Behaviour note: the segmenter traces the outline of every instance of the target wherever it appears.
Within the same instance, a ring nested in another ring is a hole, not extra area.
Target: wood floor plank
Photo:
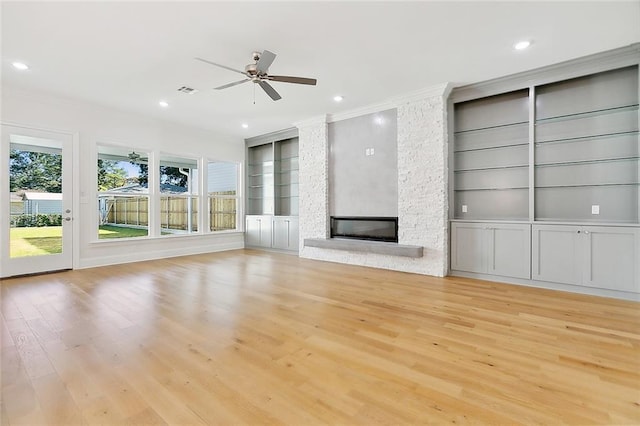
[[[2,384],[2,424],[364,424],[640,424],[640,303],[461,278],[440,278],[301,259],[293,256],[252,250],[232,251],[1,280]]]

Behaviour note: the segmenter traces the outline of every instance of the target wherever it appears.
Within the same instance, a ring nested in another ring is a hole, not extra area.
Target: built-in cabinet
[[[523,87],[513,86],[518,77],[511,76],[504,84],[510,89],[500,94],[500,81],[475,86],[455,90],[450,98],[453,116],[450,172],[451,192],[451,270],[453,274],[474,274],[517,279],[519,283],[568,285],[607,290],[606,295],[640,293],[640,196],[640,158],[638,69],[639,47],[621,51],[619,60],[612,53],[598,72],[580,75],[588,62],[582,61],[573,68],[568,64],[522,77]],[[597,68],[598,59],[594,57],[590,68]]]
[[[299,184],[298,139],[294,131],[284,131],[247,140],[247,206],[245,243],[247,246],[292,251],[298,252],[298,214]]]
[[[637,228],[629,227],[587,226],[533,225],[532,230],[533,255],[532,260],[532,277],[537,280],[632,292],[640,292],[640,232]]]
[[[511,277],[530,278],[530,272],[531,228],[529,224],[483,223],[474,223],[456,222],[452,224],[451,235],[452,243],[451,266],[454,270]]]

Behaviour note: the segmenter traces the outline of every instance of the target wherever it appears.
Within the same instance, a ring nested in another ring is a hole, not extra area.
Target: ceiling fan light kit
[[[282,98],[279,94],[267,81],[271,81],[307,85],[316,85],[317,81],[316,79],[300,77],[269,75],[267,71],[275,59],[277,55],[265,49],[262,53],[258,52],[253,52],[252,57],[255,63],[246,65],[244,71],[239,70],[220,64],[201,58],[195,58],[196,60],[245,75],[244,79],[223,85],[215,88],[215,90],[220,90],[235,86],[250,81],[259,85],[272,100],[276,101]]]

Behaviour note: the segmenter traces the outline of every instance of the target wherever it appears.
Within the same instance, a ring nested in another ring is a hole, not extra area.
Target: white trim
[[[327,114],[327,123],[331,123],[358,117],[374,113],[388,110],[397,108],[397,106],[394,102],[386,101],[380,103],[372,104],[358,108],[346,111],[333,114]]]
[[[603,297],[608,297],[636,301],[640,301],[640,294],[636,293],[606,289],[577,285],[564,284],[552,282],[547,282],[530,279],[524,279],[507,277],[488,274],[476,273],[472,273],[452,270],[449,275],[452,277],[461,277],[477,279],[488,281],[493,281],[499,283],[554,290]]]
[[[74,132],[72,136],[72,153],[71,151],[73,168],[72,175],[72,194],[73,198],[72,203],[72,258],[72,269],[76,269],[80,262],[80,207],[81,203],[80,194],[80,141],[79,132]]]
[[[218,243],[214,242],[195,247],[183,247],[158,251],[137,250],[134,252],[123,250],[126,253],[110,256],[102,256],[83,259],[81,263],[77,269],[82,269],[96,267],[145,261],[200,254],[240,249],[244,249],[244,238],[242,232],[233,232],[233,233],[222,235],[216,233],[207,234],[214,237],[214,239],[225,240]],[[130,244],[131,240],[126,241]],[[140,244],[137,248],[141,248]],[[146,238],[145,241],[150,241]],[[127,247],[132,247],[128,244]]]
[[[406,93],[402,95],[392,97],[385,101],[360,107],[342,112],[326,115],[326,122],[330,123],[358,117],[365,115],[397,108],[399,106],[408,103],[430,98],[437,97],[447,98],[454,86],[447,82]],[[309,124],[317,124],[317,118],[308,120]],[[304,120],[298,124],[308,124]]]
[[[482,82],[461,86],[453,89],[450,99],[455,103],[476,99],[522,89],[531,86],[536,86],[569,79],[623,67],[637,65],[640,61],[640,43],[635,43],[628,46],[566,61],[507,76],[500,77]]]
[[[246,147],[250,147],[262,145],[283,140],[290,139],[298,137],[298,129],[295,127],[290,128],[272,132],[265,134],[244,139]]]
[[[328,115],[329,114],[324,114],[296,122],[293,124],[298,128],[304,127],[315,126],[321,124],[327,123]]]

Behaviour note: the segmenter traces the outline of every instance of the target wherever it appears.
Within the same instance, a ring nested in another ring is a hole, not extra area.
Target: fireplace
[[[398,243],[398,217],[345,217],[331,216],[331,238],[345,238],[363,240],[391,242]]]

